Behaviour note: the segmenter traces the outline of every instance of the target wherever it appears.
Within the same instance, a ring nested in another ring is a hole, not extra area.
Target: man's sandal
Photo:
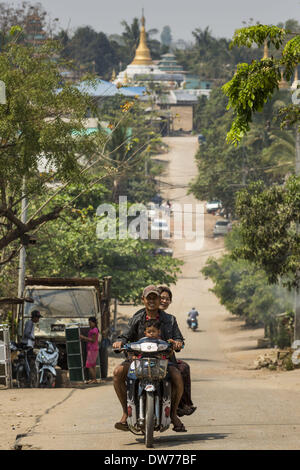
[[[120,422],[116,422],[118,423],[115,423],[114,427],[119,430],[124,431],[129,431],[129,428],[127,423],[125,422],[126,423]]]

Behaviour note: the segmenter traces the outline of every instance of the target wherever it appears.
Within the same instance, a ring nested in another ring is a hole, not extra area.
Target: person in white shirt
[[[25,324],[24,331],[22,339],[22,343],[28,346],[29,347],[34,348],[35,342],[35,337],[34,330],[35,324],[39,322],[39,320],[42,316],[38,310],[33,310],[31,313],[31,319],[28,319],[26,323]]]

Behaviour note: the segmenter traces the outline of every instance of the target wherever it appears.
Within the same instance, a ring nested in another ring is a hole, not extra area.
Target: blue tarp
[[[108,97],[117,95],[121,95],[133,97],[138,96],[143,96],[146,91],[146,87],[125,87],[117,88],[117,86],[110,82],[107,82],[103,80],[99,80],[94,87],[83,81],[78,87],[79,91],[85,92],[94,97]]]

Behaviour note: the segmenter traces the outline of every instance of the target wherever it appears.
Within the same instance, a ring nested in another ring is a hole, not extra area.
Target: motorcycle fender
[[[137,383],[136,379],[130,376],[128,376],[127,379],[127,396],[130,401],[134,400],[134,399],[136,392],[136,387]]]
[[[161,427],[160,431],[162,432],[168,429],[171,423],[171,418],[170,414],[171,408],[171,382],[169,381],[164,381],[163,384],[163,393],[162,404],[161,423]]]
[[[57,373],[56,374],[56,369],[53,367],[49,365],[44,365],[41,370],[42,370],[42,372],[45,370],[49,370],[52,374],[52,375],[56,377]]]
[[[137,423],[137,409],[136,404],[134,400],[134,397],[130,398],[129,393],[128,391],[127,394],[127,407],[128,411],[131,410],[130,413],[128,412],[127,422],[129,427],[136,427]]]

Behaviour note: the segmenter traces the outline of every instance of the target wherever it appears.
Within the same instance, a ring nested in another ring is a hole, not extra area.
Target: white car
[[[173,256],[173,250],[171,248],[163,247],[159,247],[154,250],[154,256],[160,255],[163,256]]]
[[[165,238],[170,238],[170,229],[168,224],[166,220],[164,219],[154,219],[152,223],[151,224],[151,239],[153,235],[154,240],[155,239],[159,238],[159,235],[161,235]]]
[[[219,235],[225,235],[232,229],[232,225],[230,221],[228,220],[220,220],[215,223],[215,228],[214,226],[213,233],[214,237],[218,236]]]
[[[222,204],[221,201],[217,200],[212,200],[214,201],[208,201],[206,204],[206,209],[207,213],[209,213],[217,211],[217,210],[222,208]]]

